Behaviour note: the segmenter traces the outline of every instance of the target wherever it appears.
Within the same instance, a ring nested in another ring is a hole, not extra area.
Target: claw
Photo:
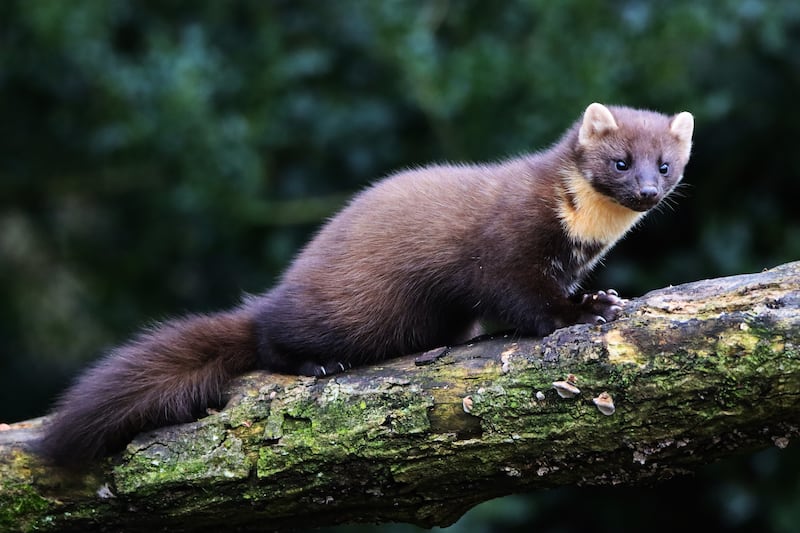
[[[605,292],[607,292],[607,294],[614,296],[618,296],[618,292],[616,290],[612,289],[609,289]]]
[[[613,305],[609,307],[609,310],[613,312],[615,315],[621,312],[622,312],[622,307],[618,305]]]
[[[607,323],[607,321],[604,317],[600,316],[596,316],[595,320],[595,324],[600,325]]]

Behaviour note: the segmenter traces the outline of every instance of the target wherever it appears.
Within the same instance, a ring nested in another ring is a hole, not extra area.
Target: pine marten
[[[271,291],[244,299],[236,309],[215,314],[194,315],[163,322],[113,350],[83,373],[57,402],[54,415],[40,443],[41,452],[54,463],[73,466],[120,450],[138,431],[192,420],[221,403],[225,384],[233,377],[252,369],[324,377],[357,366],[464,341],[477,319],[492,318],[515,327],[520,335],[543,336],[560,327],[577,323],[601,323],[616,318],[623,303],[613,290],[581,296],[577,286],[617,240],[675,188],[689,159],[694,120],[688,111],[670,117],[654,112],[593,103],[556,144],[547,150],[493,164],[435,165],[395,173],[360,193],[309,242]]]

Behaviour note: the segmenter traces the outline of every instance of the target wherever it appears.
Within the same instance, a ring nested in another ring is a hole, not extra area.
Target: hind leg
[[[349,363],[337,362],[329,362],[325,364],[320,364],[313,361],[306,361],[299,366],[297,373],[301,375],[319,377],[325,377],[343,372],[353,367]]]

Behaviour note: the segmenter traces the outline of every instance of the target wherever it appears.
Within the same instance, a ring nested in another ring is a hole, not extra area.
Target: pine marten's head
[[[593,102],[585,111],[579,127],[576,149],[576,161],[582,175],[587,179],[594,189],[622,206],[637,212],[643,212],[652,208],[671,192],[681,179],[690,154],[694,121],[690,113],[682,112],[672,117],[653,112],[621,107],[609,107]]]

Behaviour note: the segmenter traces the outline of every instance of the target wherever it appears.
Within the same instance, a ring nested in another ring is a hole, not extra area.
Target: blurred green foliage
[[[88,0],[83,2],[10,0],[0,3],[0,345],[0,422],[40,415],[78,369],[147,321],[185,312],[217,309],[235,304],[241,292],[265,290],[315,228],[353,192],[394,169],[443,160],[490,160],[548,146],[592,100],[696,114],[695,153],[679,198],[619,244],[590,283],[634,295],[669,283],[755,270],[800,257],[800,158],[794,157],[800,131],[800,6],[796,0],[656,0],[370,1],[161,1]],[[651,491],[552,491],[520,507],[509,500],[480,520],[483,529],[511,530],[508,513],[549,530],[642,528],[659,513],[669,513],[674,528],[693,508],[712,529],[795,531],[800,523],[800,492],[797,453],[770,451],[703,472],[695,481],[671,482]]]

